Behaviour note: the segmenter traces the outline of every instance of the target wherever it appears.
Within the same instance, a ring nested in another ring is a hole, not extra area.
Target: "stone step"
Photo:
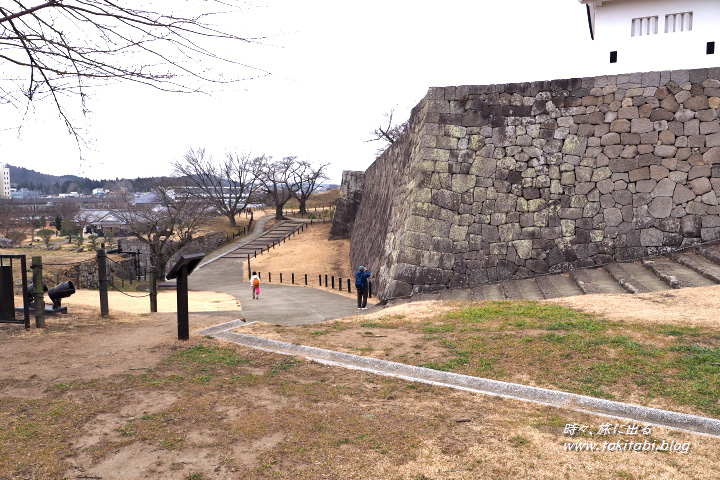
[[[474,301],[495,300],[503,300],[506,298],[501,285],[499,284],[492,284],[488,285],[482,285],[472,289],[473,299]]]
[[[603,268],[592,268],[588,269],[573,270],[570,274],[573,279],[584,293],[589,294],[615,294],[626,293],[622,286]]]
[[[415,301],[434,301],[441,300],[441,297],[439,293],[419,293],[421,294],[416,294],[412,295],[412,300]]]
[[[545,298],[534,279],[528,279],[510,280],[502,282],[503,291],[508,299],[517,300],[542,300]]]
[[[544,297],[548,299],[579,295],[583,295],[583,292],[568,274],[555,274],[551,275],[541,276],[536,278],[536,282]]]
[[[604,267],[624,289],[631,293],[643,293],[667,290],[671,287],[643,265],[638,263],[612,263],[604,266]]]
[[[661,259],[643,260],[642,263],[655,273],[659,277],[674,289],[714,285],[714,283],[693,270],[669,259]]]
[[[692,254],[677,254],[672,256],[673,260],[691,269],[700,274],[707,279],[715,283],[720,283],[720,265],[717,264],[707,259],[700,255]]]
[[[472,300],[472,290],[468,289],[447,289],[440,292],[440,300],[451,300],[468,301]]]
[[[720,246],[712,246],[710,247],[699,247],[698,251],[702,256],[716,264],[720,264]]]

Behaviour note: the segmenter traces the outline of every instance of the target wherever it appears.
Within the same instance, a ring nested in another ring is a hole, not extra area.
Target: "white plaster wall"
[[[720,2],[716,0],[611,0],[596,8],[595,25],[595,40],[591,54],[595,57],[600,65],[604,64],[606,73],[624,73],[644,71],[710,67],[720,67]],[[665,23],[665,15],[693,11],[693,20],[692,31],[684,32],[664,33]],[[632,18],[658,16],[658,34],[654,35],[631,37]],[[716,54],[706,56],[706,45],[708,41],[716,41]],[[618,62],[614,64],[609,63],[610,51],[618,51]]]

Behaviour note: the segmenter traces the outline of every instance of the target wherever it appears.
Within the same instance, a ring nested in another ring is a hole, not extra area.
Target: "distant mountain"
[[[26,188],[52,194],[67,193],[75,191],[82,194],[90,194],[94,188],[104,188],[114,190],[122,187],[130,191],[141,192],[149,190],[156,181],[160,179],[155,177],[130,179],[98,180],[72,175],[57,176],[42,173],[22,167],[9,165],[11,183],[16,184],[18,188]]]
[[[8,165],[10,170],[10,176],[12,184],[34,184],[37,188],[41,186],[49,187],[57,183],[61,185],[66,181],[79,182],[90,180],[86,178],[73,175],[58,176],[45,174],[22,167],[17,167],[12,165]]]

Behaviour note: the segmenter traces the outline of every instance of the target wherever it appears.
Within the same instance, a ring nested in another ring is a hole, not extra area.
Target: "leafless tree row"
[[[228,153],[221,159],[215,160],[202,149],[189,150],[182,160],[174,162],[174,168],[177,179],[184,183],[184,193],[203,202],[209,207],[228,218],[230,225],[235,225],[235,216],[252,204],[262,203],[264,198],[276,208],[276,218],[283,219],[283,207],[293,197],[298,201],[300,213],[306,213],[306,201],[314,193],[321,182],[327,178],[326,171],[328,164],[321,164],[314,166],[309,162],[290,156],[277,160],[265,155],[253,157],[248,154]]]

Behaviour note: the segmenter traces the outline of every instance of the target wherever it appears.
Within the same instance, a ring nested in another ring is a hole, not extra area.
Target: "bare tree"
[[[375,129],[372,133],[373,137],[366,141],[369,142],[379,141],[383,142],[383,146],[378,149],[378,155],[382,153],[386,148],[394,143],[406,130],[408,125],[407,121],[399,124],[395,123],[393,118],[396,107],[393,107],[389,113],[384,114],[384,116],[387,120],[387,124],[385,126],[384,124]]]
[[[307,200],[314,192],[321,181],[328,178],[325,171],[329,164],[320,164],[316,169],[308,161],[298,161],[290,170],[290,190],[299,203],[299,213],[304,214],[307,212],[306,207]]]
[[[197,150],[190,149],[184,156],[182,161],[172,163],[176,174],[187,186],[185,193],[197,198],[227,217],[231,226],[236,226],[235,216],[247,206],[251,197],[257,188],[257,163],[251,160],[249,154],[245,153],[240,154],[228,152],[223,160],[217,163],[212,162],[212,156],[206,155],[205,149],[201,148]]]
[[[281,160],[272,161],[272,157],[263,156],[253,159],[258,173],[258,181],[261,189],[275,206],[276,210],[275,218],[279,220],[284,219],[283,210],[284,205],[294,196],[294,185],[292,181],[292,172],[296,165],[296,156],[285,157]]]
[[[8,237],[11,231],[18,229],[20,218],[19,212],[20,208],[19,205],[15,204],[9,199],[0,198],[0,236],[4,237]]]
[[[81,210],[75,215],[74,220],[78,227],[78,232],[80,239],[84,238],[84,233],[86,226],[96,219],[97,213],[91,210]]]
[[[79,98],[83,114],[87,112],[85,102],[89,88],[111,81],[123,80],[149,85],[164,91],[195,92],[206,82],[226,83],[268,74],[234,59],[218,56],[216,47],[218,40],[242,43],[257,42],[261,39],[244,38],[221,30],[210,21],[239,9],[237,0],[194,0],[182,3],[180,8],[173,2],[166,12],[146,10],[149,1],[130,0],[119,3],[113,0],[49,0],[31,7],[18,0],[0,0],[0,59],[3,75],[0,79],[0,102],[20,107],[34,101],[48,99],[54,104],[69,131],[79,138],[78,133],[68,113],[65,98]],[[186,16],[170,13],[181,8]]]
[[[206,215],[205,206],[192,197],[181,195],[175,195],[175,185],[158,185],[153,191],[156,200],[152,203],[134,205],[129,200],[121,200],[115,205],[114,213],[125,222],[125,227],[131,235],[148,246],[152,262],[163,274],[172,255],[190,242],[197,231]]]
[[[52,207],[52,212],[57,219],[58,216],[64,228],[67,229],[69,223],[74,222],[76,217],[80,211],[81,207],[77,201],[71,200],[60,200],[62,201],[55,202]],[[61,228],[56,225],[56,228],[60,229]]]

